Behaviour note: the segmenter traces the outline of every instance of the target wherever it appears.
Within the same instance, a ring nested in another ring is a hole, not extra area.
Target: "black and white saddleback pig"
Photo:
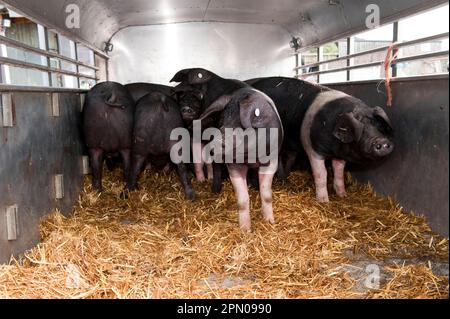
[[[274,100],[281,118],[285,132],[285,138],[282,150],[288,156],[284,166],[284,174],[289,173],[298,153],[306,153],[310,161],[316,188],[316,196],[319,202],[329,202],[327,187],[327,171],[325,165],[325,160],[331,160],[334,176],[334,188],[338,196],[342,197],[346,195],[344,180],[344,169],[346,162],[361,164],[382,160],[394,150],[393,133],[393,127],[385,111],[380,107],[370,107],[361,100],[339,91],[305,81],[290,78],[276,77],[248,80],[249,84],[265,93]]]

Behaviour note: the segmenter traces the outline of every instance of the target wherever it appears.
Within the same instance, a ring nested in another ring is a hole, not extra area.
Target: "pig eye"
[[[260,110],[261,109],[257,108],[255,110],[255,116],[258,117],[260,116]]]

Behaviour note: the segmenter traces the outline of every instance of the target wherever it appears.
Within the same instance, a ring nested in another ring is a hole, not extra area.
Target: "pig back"
[[[134,111],[133,101],[124,87],[118,83],[110,82],[104,82],[96,86],[87,94],[83,110],[83,134],[88,148],[100,148],[108,152],[115,152],[121,149],[130,148],[133,125]],[[108,104],[113,100],[115,106]]]
[[[149,153],[156,156],[169,154],[172,147],[177,141],[170,141],[170,136],[173,130],[179,128],[183,128],[184,124],[177,103],[170,97],[164,94],[158,92],[154,92],[145,96],[139,100],[136,106],[135,121],[133,133],[133,149],[140,153]]]

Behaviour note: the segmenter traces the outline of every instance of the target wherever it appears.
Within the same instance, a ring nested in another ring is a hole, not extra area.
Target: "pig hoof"
[[[201,183],[204,183],[206,181],[205,177],[197,177],[197,181]]]
[[[343,198],[347,196],[347,195],[346,191],[336,191],[337,196],[341,198]]]
[[[185,194],[186,198],[189,200],[195,200],[195,191],[191,190],[190,191],[186,191]]]
[[[329,200],[328,196],[318,196],[317,199],[318,202],[321,203],[328,203],[329,201]]]
[[[275,220],[273,216],[265,216],[263,217],[265,221],[270,223],[271,224],[275,224]]]
[[[245,233],[251,233],[251,226],[249,225],[240,225],[241,232],[242,230]]]
[[[239,223],[240,229],[244,232],[250,233],[251,231],[251,225],[250,216],[244,216],[240,215],[239,218]]]
[[[222,186],[220,185],[215,185],[213,184],[212,188],[212,192],[215,194],[219,194],[221,191]]]

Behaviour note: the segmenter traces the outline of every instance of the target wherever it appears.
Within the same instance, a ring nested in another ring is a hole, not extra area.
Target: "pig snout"
[[[182,114],[191,115],[195,114],[194,113],[194,110],[190,107],[183,107],[181,110]]]
[[[393,142],[386,138],[376,138],[372,144],[372,153],[377,157],[384,157],[393,152],[394,146]]]

